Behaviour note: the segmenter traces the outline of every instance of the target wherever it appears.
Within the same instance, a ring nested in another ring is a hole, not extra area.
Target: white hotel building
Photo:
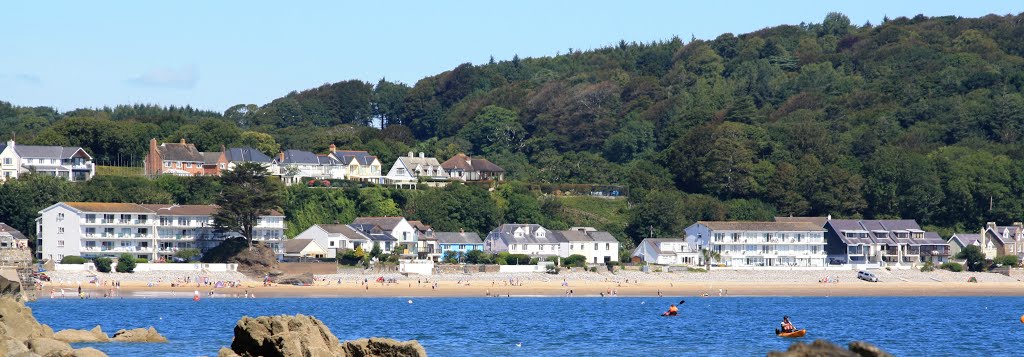
[[[236,232],[217,231],[214,227],[212,215],[220,208],[214,205],[184,205],[76,202],[60,202],[40,211],[40,217],[36,219],[37,238],[37,258],[58,261],[71,255],[89,258],[102,256],[115,257],[125,252],[152,261],[169,260],[179,249],[196,248],[204,251],[217,245],[224,239],[239,236]],[[282,214],[274,212],[270,215],[262,217],[253,232],[254,240],[264,242],[275,251],[279,259],[283,258],[284,218]]]
[[[807,222],[775,222],[699,221],[685,229],[687,241],[693,242],[699,247],[706,247],[721,256],[712,262],[731,267],[826,267],[825,241],[824,237],[825,229],[815,224]]]

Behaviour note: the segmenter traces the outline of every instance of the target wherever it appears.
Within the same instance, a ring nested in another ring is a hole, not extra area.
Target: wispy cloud
[[[197,66],[193,65],[188,65],[177,68],[158,68],[151,70],[136,77],[126,80],[126,82],[133,85],[149,87],[184,89],[189,89],[194,88],[199,79],[199,72]]]
[[[16,82],[26,84],[37,85],[42,83],[41,78],[37,75],[25,73],[20,73],[16,74],[0,74],[0,80],[12,82],[12,83]]]

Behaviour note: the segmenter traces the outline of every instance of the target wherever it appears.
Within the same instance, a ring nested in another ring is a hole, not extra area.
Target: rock
[[[391,339],[383,338],[371,338],[344,342],[342,348],[348,356],[392,356],[427,357],[426,351],[416,340],[412,340],[403,342]]]
[[[239,355],[229,348],[225,347],[222,347],[218,352],[218,357],[240,357]]]
[[[89,342],[109,342],[110,340],[108,336],[102,331],[100,326],[98,325],[91,330],[79,330],[73,329],[63,330],[53,334],[53,338],[61,341],[70,343]]]
[[[419,356],[426,356],[426,352],[417,341],[401,342],[389,339],[372,338],[346,342],[342,344],[321,321],[313,317],[299,314],[294,316],[282,315],[278,316],[244,317],[238,322],[234,330],[235,335],[230,350],[222,348],[217,356],[226,357],[239,356],[243,357],[264,356],[268,357],[315,356],[337,356],[341,357],[386,356],[392,357]]]
[[[27,347],[23,341],[16,340],[5,336],[0,336],[0,356],[16,356],[20,355],[27,354],[29,351]]]
[[[34,338],[26,341],[29,350],[32,352],[45,357],[60,357],[71,356],[73,353],[73,349],[68,343],[49,338]]]
[[[859,341],[855,341],[848,344],[849,350],[863,357],[893,357],[892,355],[871,344],[865,342]]]
[[[109,357],[106,353],[93,348],[80,348],[82,349],[77,349],[73,351],[72,357]]]
[[[23,299],[20,280],[16,270],[11,268],[0,269],[0,295],[9,296],[13,297],[18,300]]]
[[[847,357],[890,357],[892,356],[875,346],[865,342],[854,342],[850,343],[850,349],[848,350],[824,340],[816,340],[810,344],[798,343],[792,344],[785,352],[771,351],[766,355],[770,357],[815,357],[824,356]]]
[[[117,342],[146,342],[165,343],[169,341],[166,338],[158,333],[152,326],[147,329],[145,328],[139,328],[128,330],[121,329],[114,333],[111,339]]]
[[[10,297],[0,297],[0,336],[5,336],[15,340],[22,341],[38,337],[49,338],[53,335],[52,330],[48,326],[40,324],[37,321],[32,315],[32,309]]]
[[[299,314],[295,316],[282,315],[269,317],[265,316],[255,318],[243,317],[236,325],[234,332],[235,336],[230,348],[241,356],[341,356],[340,342],[320,320]]]
[[[298,275],[288,275],[279,277],[274,279],[274,283],[280,284],[293,285],[312,285],[314,281],[314,276],[310,273],[305,273]]]

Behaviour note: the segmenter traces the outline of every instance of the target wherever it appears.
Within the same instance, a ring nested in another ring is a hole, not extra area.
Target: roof
[[[829,218],[827,217],[774,217],[775,222],[791,223],[798,222],[807,222],[812,223],[820,227],[824,227],[827,222]]]
[[[995,226],[995,230],[987,226],[986,231],[992,231],[993,235],[1000,243],[1004,244],[1011,243],[1015,241],[1014,237],[1016,236],[1018,227],[1014,226]],[[1008,236],[1004,236],[1002,232],[1006,231]]]
[[[471,158],[463,153],[459,153],[448,160],[441,164],[442,168],[449,170],[476,171],[479,172],[504,172],[505,170],[499,166],[483,158]]]
[[[431,226],[425,224],[418,220],[410,220],[408,221],[407,221],[412,227],[418,231],[423,232],[431,229]]]
[[[589,227],[575,227],[577,228],[561,231],[556,231],[556,233],[561,235],[564,240],[570,242],[618,242],[609,232],[595,231],[597,230]]]
[[[981,235],[976,233],[973,234],[969,233],[954,233],[950,239],[950,243],[951,241],[956,240],[960,242],[960,247],[965,247],[969,245],[975,244],[979,242],[981,238]]]
[[[295,254],[299,253],[315,240],[312,239],[288,239],[284,241],[284,248],[285,254],[291,253]]]
[[[558,243],[566,241],[564,236],[557,232],[551,231],[537,224],[503,224],[488,234],[487,238],[500,239],[508,244],[547,244]],[[529,233],[518,237],[514,234],[517,229],[524,229]],[[542,237],[536,233],[543,230],[546,234]]]
[[[26,237],[18,230],[4,223],[0,223],[0,232],[10,234],[13,238],[18,239],[26,239]],[[2,148],[0,148],[0,151],[2,151]]]
[[[392,231],[406,218],[402,217],[358,217],[353,221],[353,225],[360,224],[367,224],[374,225],[379,227],[385,231]]]
[[[230,162],[249,162],[270,163],[273,161],[270,157],[255,149],[250,147],[236,147],[234,148],[229,148],[225,153],[226,159]]]
[[[363,165],[369,165],[373,163],[373,161],[377,159],[377,157],[370,154],[366,151],[343,150],[341,151],[336,151],[332,153],[333,156],[344,164],[346,165],[350,164],[353,159],[357,161],[358,164]]]
[[[194,144],[186,143],[162,143],[157,148],[158,153],[163,161],[174,161],[197,162],[203,162],[205,157],[197,150]]]
[[[767,222],[745,221],[698,221],[697,224],[701,224],[713,230],[738,231],[824,231],[823,226],[818,226],[813,223],[805,222]]]
[[[282,164],[302,164],[325,165],[338,164],[335,160],[326,155],[318,155],[311,152],[291,149],[284,151],[284,159],[278,162]]]
[[[441,165],[436,158],[432,157],[403,156],[397,159],[401,161],[405,164],[405,166],[411,169],[417,166],[439,166]]]
[[[204,159],[204,164],[211,165],[216,164],[218,163],[223,152],[202,152],[201,154],[203,155]]]
[[[839,239],[848,245],[869,244],[884,244],[893,245],[898,244],[921,245],[939,245],[947,243],[936,232],[924,232],[915,220],[833,220],[826,222],[837,234]],[[897,238],[894,232],[923,232],[922,237],[918,238]],[[864,233],[868,237],[848,237],[843,232]]]
[[[15,151],[20,157],[37,158],[69,159],[74,156],[78,151],[85,151],[80,147],[47,146],[25,145],[15,145]],[[87,152],[86,155],[91,159]]]
[[[66,205],[83,212],[119,213],[153,213],[152,211],[140,205],[132,203],[116,203],[94,202],[62,202]]]
[[[201,215],[213,215],[219,210],[219,206],[213,205],[181,205],[159,204],[143,204],[142,206],[155,213],[163,215],[186,215],[190,216]]]
[[[482,240],[478,234],[474,232],[434,232],[434,238],[441,244],[482,244]]]

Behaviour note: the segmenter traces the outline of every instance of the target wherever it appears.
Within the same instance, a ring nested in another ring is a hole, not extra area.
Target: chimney
[[[414,152],[410,152],[412,151],[408,152],[408,157],[414,157]]]
[[[155,138],[151,138],[150,143],[150,150],[151,152],[155,152],[158,145],[157,146],[157,141]]]
[[[329,145],[329,151],[332,153],[336,152],[336,145],[332,143],[332,144]]]
[[[460,228],[460,234],[465,233],[463,228]]]
[[[186,140],[183,138],[181,138],[180,143],[181,144],[183,145],[186,144]]]
[[[425,156],[424,152],[419,152],[419,156],[420,158],[424,158]]]
[[[832,219],[832,217],[830,213],[828,216],[827,214],[827,221],[831,221]]]
[[[986,228],[994,230],[996,230],[996,226],[997,227],[995,222],[987,222],[986,224]]]
[[[278,160],[279,162],[283,162],[284,158],[284,153],[282,150],[278,155]]]
[[[12,149],[15,145],[15,141],[13,138],[7,141],[7,146],[12,147]]]

